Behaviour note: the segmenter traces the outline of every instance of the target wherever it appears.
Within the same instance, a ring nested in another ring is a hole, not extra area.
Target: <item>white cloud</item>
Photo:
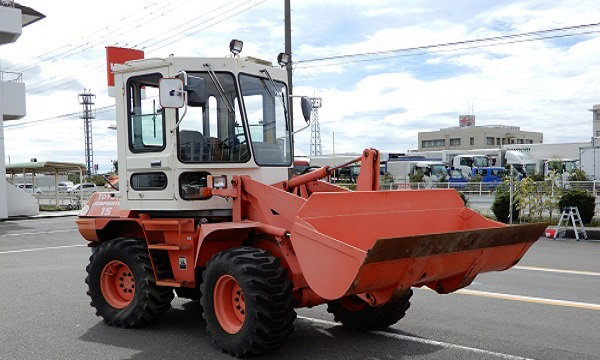
[[[299,65],[295,71],[295,93],[323,96],[323,107],[320,112],[324,152],[330,152],[332,131],[336,132],[336,151],[358,151],[366,147],[379,146],[388,151],[399,151],[416,147],[417,132],[456,124],[458,114],[466,111],[467,101],[474,101],[478,123],[520,125],[525,130],[544,131],[546,142],[585,141],[591,136],[590,106],[598,101],[599,55],[600,37],[569,39],[571,45],[553,42],[533,42],[454,52],[439,52],[430,57],[348,64],[337,64],[303,68]],[[273,60],[283,48],[283,5],[279,2],[266,2],[230,20],[218,18],[200,26],[210,10],[230,3],[224,0],[213,2],[161,1],[152,6],[140,1],[83,2],[72,0],[51,3],[41,0],[30,0],[26,4],[46,14],[47,18],[27,28],[16,44],[2,47],[2,57],[22,68],[33,63],[38,66],[23,75],[29,89],[41,86],[49,91],[28,97],[28,116],[23,122],[79,111],[76,94],[85,87],[97,93],[97,107],[113,103],[106,95],[104,46],[115,44],[149,44],[166,39],[176,42],[160,49],[147,51],[147,56],[225,56],[230,38],[241,38],[245,43],[244,54]],[[550,2],[537,0],[504,2],[474,12],[465,7],[452,12],[438,4],[416,1],[379,1],[337,0],[329,2],[308,0],[293,3],[294,54],[297,59],[385,50],[578,24],[596,22],[600,12],[600,3],[592,0]],[[83,133],[81,120],[69,118],[6,131],[7,152],[15,162],[31,158],[83,161]],[[94,126],[94,140],[97,151],[96,160],[106,169],[116,154],[115,133],[106,129],[110,121],[98,119]],[[173,28],[199,25],[192,32],[211,24],[215,25],[183,40]],[[41,58],[47,58],[61,51],[70,50],[73,56],[41,62],[31,57],[56,49]],[[296,135],[298,153],[308,152],[309,130]],[[63,88],[51,89],[70,80],[77,80]],[[156,12],[137,11],[145,5]],[[332,25],[341,17],[347,24]],[[240,0],[221,11],[244,3]]]

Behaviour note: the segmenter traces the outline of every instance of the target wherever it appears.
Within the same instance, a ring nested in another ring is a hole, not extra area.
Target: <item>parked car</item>
[[[75,195],[79,193],[81,188],[84,194],[84,195],[93,193],[98,191],[101,189],[93,183],[84,183],[82,184],[78,184],[76,185],[70,190],[68,192]]]
[[[33,184],[17,184],[17,187],[31,194],[40,194],[43,192],[37,187],[35,187],[35,192],[34,189]]]
[[[58,185],[58,191],[61,192],[70,192],[74,187],[74,186],[73,182],[67,181],[65,182],[59,182]]]

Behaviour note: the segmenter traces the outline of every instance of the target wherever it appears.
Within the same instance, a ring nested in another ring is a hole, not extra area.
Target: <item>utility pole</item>
[[[90,92],[84,89],[84,92],[79,94],[79,102],[82,106],[82,110],[80,114],[80,118],[84,120],[85,153],[85,163],[87,171],[88,176],[91,176],[94,172],[93,150],[92,131],[92,125],[91,121],[95,118],[95,112],[92,107],[95,103],[95,95]]]
[[[289,95],[293,95],[292,70],[292,66],[293,58],[292,54],[291,33],[291,9],[290,0],[285,0],[284,10],[285,14],[285,53],[290,54],[290,62],[286,66],[288,81],[289,90],[288,88]],[[293,124],[294,115],[293,117],[293,104],[289,108],[289,112],[290,120]]]

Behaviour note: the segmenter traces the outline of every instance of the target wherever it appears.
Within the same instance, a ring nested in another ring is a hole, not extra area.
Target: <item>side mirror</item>
[[[184,84],[183,80],[176,78],[161,78],[159,81],[159,103],[162,108],[182,108],[184,105],[184,98],[183,94],[184,90]]]
[[[204,106],[207,101],[207,97],[206,84],[204,79],[202,78],[191,76],[187,76],[187,85],[184,89],[187,91],[188,105],[193,107],[196,106]]]
[[[312,106],[311,102],[308,97],[304,96],[301,99],[301,107],[303,116],[306,122],[309,123],[310,121],[312,110]]]

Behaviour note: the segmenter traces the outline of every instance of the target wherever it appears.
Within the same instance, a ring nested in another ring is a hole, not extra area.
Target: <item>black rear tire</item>
[[[334,314],[334,320],[341,323],[345,327],[355,330],[383,330],[396,323],[404,317],[410,305],[410,299],[413,293],[412,288],[402,297],[392,302],[377,307],[373,307],[364,302],[364,306],[359,306],[350,310],[348,305],[344,305],[344,301],[338,300],[329,302],[327,312]],[[357,305],[364,301],[355,295],[350,298],[345,300]]]
[[[87,293],[91,299],[90,305],[96,309],[96,315],[101,316],[106,324],[125,328],[141,326],[153,322],[165,314],[170,308],[170,304],[174,296],[172,288],[156,286],[152,267],[146,246],[142,241],[131,239],[116,239],[103,243],[95,248],[90,258],[90,262],[86,268],[88,275],[85,280],[88,287]],[[110,305],[103,293],[100,285],[102,272],[106,264],[115,260],[125,264],[131,271],[134,279],[135,293],[129,304],[124,308],[116,308]]]
[[[231,249],[215,254],[209,262],[203,274],[203,279],[201,287],[201,302],[207,329],[216,345],[225,352],[238,357],[265,353],[281,347],[288,339],[294,328],[293,323],[296,317],[295,308],[295,300],[292,294],[293,285],[288,278],[288,270],[281,266],[280,260],[268,252],[261,249],[250,247],[241,247]],[[215,297],[217,280],[228,275],[235,279],[242,291],[245,304],[245,317],[237,333],[226,332],[217,317],[215,306],[216,301]]]

